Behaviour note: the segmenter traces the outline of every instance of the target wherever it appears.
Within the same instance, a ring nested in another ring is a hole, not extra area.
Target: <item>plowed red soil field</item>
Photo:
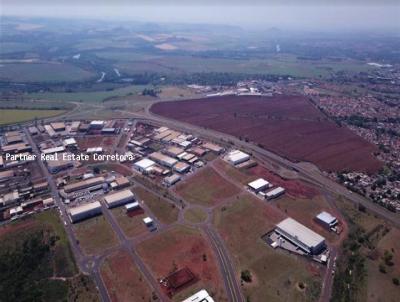
[[[345,127],[340,127],[323,114],[306,98],[302,96],[281,96],[272,97],[250,96],[232,96],[214,97],[192,100],[165,102],[161,102],[152,106],[151,111],[156,114],[181,121],[208,128],[239,137],[246,138],[262,147],[292,160],[312,162],[325,171],[342,171],[347,170],[373,173],[381,168],[382,163],[375,158],[373,153],[378,151],[377,147],[358,136]]]

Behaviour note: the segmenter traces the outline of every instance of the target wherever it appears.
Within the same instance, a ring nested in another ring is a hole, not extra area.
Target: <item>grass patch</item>
[[[7,109],[0,109],[1,110],[0,121],[0,125],[7,124],[17,123],[31,120],[44,118],[59,115],[65,112],[66,111],[60,110],[29,110]]]
[[[187,210],[186,210],[184,214],[185,220],[191,223],[199,223],[204,222],[207,218],[207,214],[203,209],[199,208],[192,208]]]
[[[148,231],[146,226],[144,225],[143,220],[147,215],[144,214],[144,213],[137,215],[131,217],[127,215],[125,208],[126,207],[120,206],[122,207],[118,207],[111,210],[119,225],[122,229],[127,237],[134,237],[144,233]]]
[[[176,190],[187,202],[208,206],[216,204],[220,201],[233,196],[239,193],[239,189],[221,177],[217,173],[212,167],[206,167],[198,172],[192,177],[177,185]]]
[[[113,246],[119,243],[114,232],[109,224],[103,215],[102,215],[78,223],[74,225],[74,230],[79,241],[79,244],[86,254],[95,254]]]
[[[242,288],[244,295],[248,300],[257,302],[272,301],[314,301],[318,299],[321,286],[320,273],[317,266],[314,267],[315,271],[311,272],[308,267],[313,265],[294,255],[290,255],[280,250],[275,250],[268,246],[260,237],[273,228],[275,224],[282,219],[281,214],[256,198],[246,195],[225,206],[220,207],[215,210],[214,224],[224,240],[235,262],[237,270],[237,276],[240,276],[241,272],[248,270],[251,274],[252,283],[243,283]],[[299,291],[297,285],[301,282],[305,285],[305,290]]]
[[[137,186],[133,188],[134,193],[148,206],[151,211],[162,223],[166,224],[170,224],[176,222],[178,218],[179,211],[174,204],[169,203],[167,200],[154,194],[147,190],[142,187]]]

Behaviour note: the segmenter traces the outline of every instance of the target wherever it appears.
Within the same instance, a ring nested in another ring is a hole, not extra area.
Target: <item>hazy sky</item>
[[[80,18],[112,19],[142,21],[190,23],[214,23],[229,24],[252,27],[272,27],[321,30],[326,29],[396,29],[400,30],[400,0],[352,0],[348,1],[342,0],[299,0],[295,1],[287,0],[258,0],[246,1],[232,0],[228,1],[214,0],[145,0],[141,1],[127,0],[1,0],[1,15],[36,16],[67,17]]]

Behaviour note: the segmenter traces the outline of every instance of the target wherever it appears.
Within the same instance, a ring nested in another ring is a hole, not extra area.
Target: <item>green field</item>
[[[257,198],[247,195],[215,210],[214,224],[221,235],[235,260],[238,275],[245,270],[250,270],[253,282],[244,284],[242,288],[245,298],[249,301],[257,302],[272,301],[317,301],[320,291],[320,279],[313,276],[309,269],[311,265],[305,259],[274,249],[266,244],[261,237],[273,228],[276,222],[283,218],[276,217],[273,210]],[[305,289],[301,290],[297,285],[301,283],[305,284]],[[313,268],[318,271],[317,265]]]
[[[47,211],[0,227],[0,262],[1,272],[0,301],[98,301],[97,291],[91,279],[84,275],[80,274],[75,262],[63,225],[55,211]]]
[[[186,210],[184,214],[184,217],[187,222],[194,223],[199,223],[204,222],[207,218],[207,214],[203,209],[199,208],[193,208]]]
[[[65,112],[66,111],[60,110],[28,110],[8,109],[0,109],[0,125],[17,123],[20,122],[44,118],[59,115]]]
[[[42,63],[10,63],[2,64],[0,68],[0,80],[18,82],[46,82],[50,83],[59,82],[75,82],[88,80],[96,78],[97,75],[70,64],[64,63],[55,63],[46,62]]]
[[[166,224],[170,224],[177,221],[179,212],[177,208],[173,205],[163,198],[157,196],[144,188],[137,186],[133,188],[134,193],[149,207],[151,211],[162,223]]]
[[[101,53],[101,55],[119,61],[116,65],[120,71],[130,74],[141,72],[199,73],[202,72],[220,72],[237,73],[287,75],[301,77],[325,77],[337,71],[346,71],[352,73],[356,73],[371,70],[371,67],[361,62],[353,61],[344,61],[336,62],[327,60],[313,61],[298,60],[295,56],[285,55],[278,55],[263,59],[236,59],[214,58],[205,58],[189,56],[172,56],[154,57],[144,56],[144,58],[126,53],[119,55],[115,52]]]
[[[52,92],[36,93],[26,94],[25,98],[50,100],[55,101],[71,101],[94,102],[101,102],[108,98],[115,97],[124,96],[132,94],[136,94],[142,92],[144,88],[149,87],[145,85],[131,85],[125,87],[119,88],[112,90],[92,91],[86,92],[70,92],[72,93],[64,92]]]
[[[95,254],[99,252],[103,251],[108,248],[115,246],[118,242],[116,235],[112,229],[111,225],[107,221],[102,215],[74,224],[74,231],[79,241],[80,246],[86,254]]]

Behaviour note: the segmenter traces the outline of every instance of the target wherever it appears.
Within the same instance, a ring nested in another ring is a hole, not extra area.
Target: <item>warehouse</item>
[[[163,181],[166,186],[171,186],[180,181],[181,179],[181,177],[177,174],[172,174],[171,176],[165,177]]]
[[[144,224],[149,227],[153,225],[153,219],[149,217],[145,217],[143,220]]]
[[[184,153],[184,150],[180,148],[172,146],[172,147],[167,148],[164,152],[165,154],[175,158],[179,156],[180,154]]]
[[[239,150],[234,150],[229,153],[227,159],[231,164],[236,165],[240,164],[249,160],[250,158],[251,157],[247,154]]]
[[[224,149],[220,146],[209,142],[207,142],[203,144],[202,147],[215,153],[220,154],[222,153]]]
[[[178,162],[175,166],[174,164],[173,170],[177,172],[182,174],[188,172],[190,169],[190,165],[187,164],[183,162]]]
[[[295,220],[291,218],[287,218],[276,226],[275,232],[277,233],[304,251],[309,254],[317,254],[322,251],[325,247],[325,238],[321,236]]]
[[[30,145],[25,143],[19,143],[10,145],[2,146],[2,151],[6,153],[16,153],[28,151],[31,151],[32,149]]]
[[[65,124],[62,122],[55,122],[50,124],[54,131],[58,132],[63,131],[65,131]]]
[[[48,155],[46,154],[52,154],[61,152],[65,151],[65,147],[63,146],[57,146],[59,147],[55,147],[44,149],[42,150],[42,154]]]
[[[50,125],[44,125],[45,130],[50,137],[54,137],[58,135],[57,134],[54,130]]]
[[[102,213],[101,206],[100,202],[96,201],[94,202],[93,202],[82,205],[72,208],[68,209],[70,219],[72,223],[74,223],[93,217]]]
[[[72,132],[77,132],[79,130],[80,122],[81,121],[75,121],[71,123],[70,130]]]
[[[270,191],[269,191],[265,194],[265,198],[269,200],[272,199],[276,198],[285,193],[285,189],[281,187],[278,187],[274,189]]]
[[[77,147],[77,143],[75,139],[76,138],[67,138],[69,139],[65,139],[63,142],[63,145],[66,147],[72,148],[76,148]]]
[[[331,230],[337,226],[338,222],[337,218],[331,215],[331,214],[324,211],[320,213],[315,217],[316,222],[317,222],[321,225],[328,230]]]
[[[270,187],[271,185],[269,182],[262,178],[260,178],[248,183],[248,187],[253,191],[256,193],[257,193],[266,189]]]
[[[159,163],[160,164],[168,167],[171,168],[178,162],[177,160],[168,156],[161,154],[163,153],[158,152],[154,152],[149,155],[149,156],[151,159]]]
[[[155,164],[155,162],[147,158],[144,158],[139,161],[133,164],[134,168],[139,171],[143,173],[145,172],[149,172]]]
[[[206,290],[203,289],[201,290],[195,294],[191,296],[183,301],[181,302],[214,302],[213,298],[210,296]]]
[[[134,202],[135,200],[134,194],[128,189],[120,191],[113,193],[112,193],[104,197],[104,200],[108,208],[111,208],[126,204],[130,202]]]
[[[78,182],[71,184],[69,184],[64,187],[64,191],[67,193],[71,193],[76,191],[86,189],[95,186],[102,185],[105,181],[104,177],[100,177],[102,176],[98,177],[92,178]]]
[[[23,142],[22,134],[16,131],[11,131],[13,132],[7,132],[5,135],[5,143],[8,144],[12,144],[19,143]]]
[[[128,212],[136,210],[140,208],[139,202],[136,201],[136,202],[129,203],[125,205],[126,212]]]
[[[103,127],[105,123],[104,121],[98,120],[94,120],[96,121],[91,121],[89,127],[89,129],[97,130],[101,130]]]
[[[63,159],[59,160],[50,160],[46,161],[49,172],[53,174],[56,173],[57,173],[63,170],[66,170],[73,167],[74,166],[72,161],[68,160],[64,160]]]

